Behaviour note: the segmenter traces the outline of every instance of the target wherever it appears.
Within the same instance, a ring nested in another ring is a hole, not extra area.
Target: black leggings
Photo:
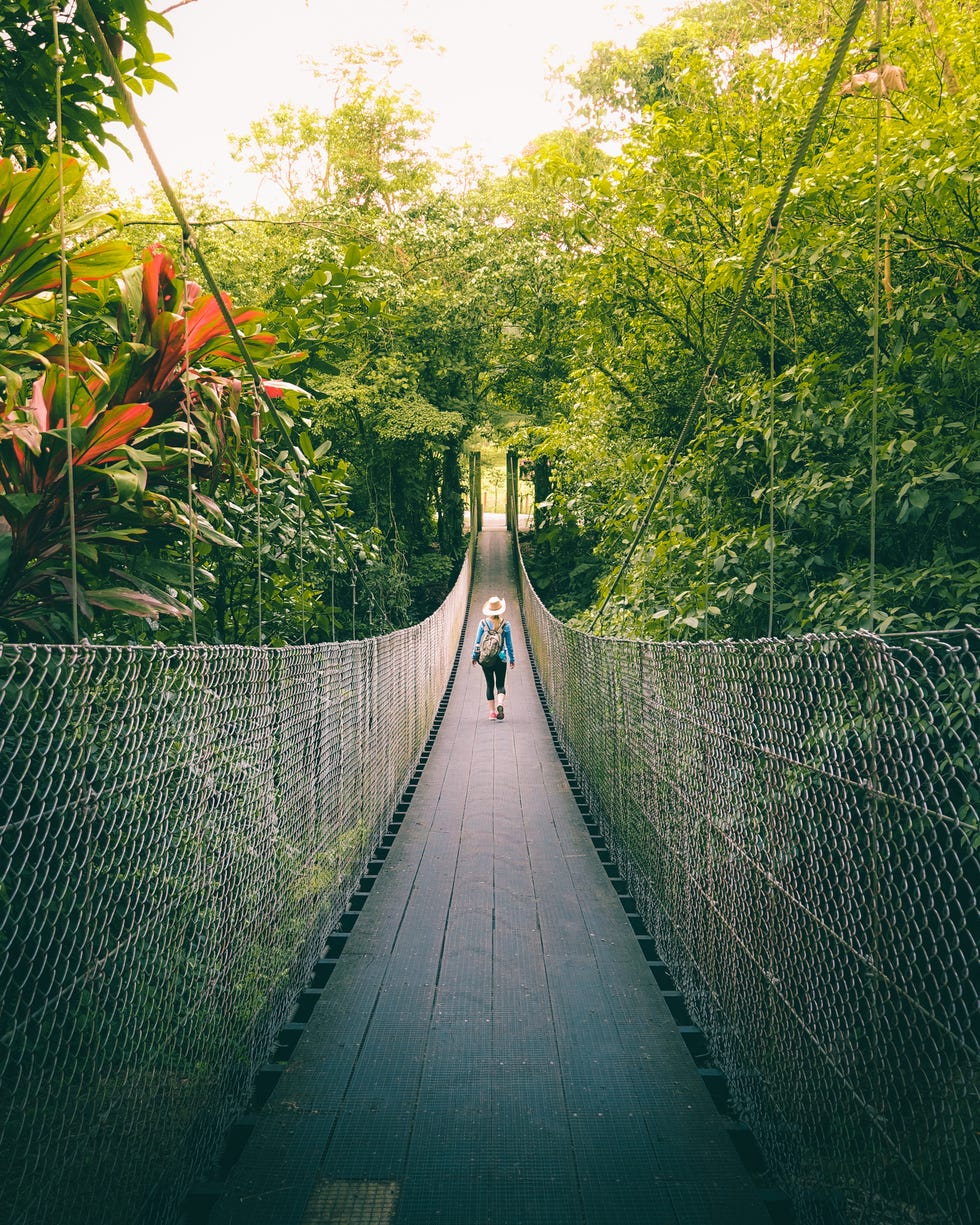
[[[495,695],[494,688],[496,682],[496,692],[505,692],[505,684],[507,668],[507,661],[499,656],[490,661],[481,663],[486,681],[486,695],[488,700],[492,701]]]

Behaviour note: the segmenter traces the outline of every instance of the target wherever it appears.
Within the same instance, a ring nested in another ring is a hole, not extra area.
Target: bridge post
[[[470,516],[470,528],[471,534],[482,531],[483,521],[481,477],[481,456],[479,451],[470,451],[470,460],[469,500]]]

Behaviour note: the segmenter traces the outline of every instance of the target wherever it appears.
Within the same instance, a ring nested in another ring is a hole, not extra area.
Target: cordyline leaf
[[[91,424],[97,410],[91,391],[83,380],[77,378],[66,380],[63,369],[53,365],[46,370],[42,379],[35,380],[31,393],[30,408],[42,430],[51,430],[65,422],[66,390],[69,394],[69,408],[72,425],[85,427]],[[86,369],[85,364],[76,360],[72,363],[76,369]]]
[[[0,304],[29,299],[56,289],[60,282],[60,237],[51,227],[59,210],[57,160],[52,158],[40,168],[14,173],[8,162],[0,162]],[[127,243],[113,241],[77,251],[68,258],[69,273],[76,283],[75,288],[84,288],[88,282],[116,275],[132,261],[132,252]],[[81,181],[82,172],[78,163],[70,159],[64,162],[66,195],[73,195]],[[104,211],[77,218],[67,224],[66,233],[74,234],[84,229],[94,217],[107,215]]]
[[[16,440],[28,449],[35,457],[41,454],[42,432],[35,420],[21,421],[6,419],[8,420],[0,420],[0,439],[9,438]]]
[[[74,595],[80,612],[89,620],[93,618],[94,612],[87,598],[87,594],[82,588],[73,586],[68,576],[59,574],[52,576],[55,581],[63,587],[70,598]]]
[[[125,455],[131,464],[138,464],[150,472],[162,472],[174,467],[177,463],[186,464],[187,458],[187,450],[158,444],[154,450],[144,450],[128,445],[119,448],[121,455]],[[191,459],[192,463],[208,463],[208,456],[197,450],[191,450]]]
[[[45,323],[53,323],[55,316],[55,299],[52,293],[43,293],[30,298],[19,300],[16,305],[18,312],[27,316]]]
[[[114,567],[110,567],[110,573],[123,581],[127,587],[183,609],[190,610],[185,596],[179,599],[175,597],[170,587],[165,587],[161,584],[169,582],[174,586],[179,587],[187,585],[191,576],[190,567],[186,564],[173,565],[160,561],[154,562],[153,582],[144,575],[139,575]],[[195,567],[196,573],[200,574],[200,570]]]
[[[169,285],[172,289],[176,276],[173,263],[168,253],[157,243],[146,249],[143,264],[142,293],[143,310],[146,319],[152,323],[160,312],[160,297],[161,285]]]
[[[230,338],[226,335],[214,341],[203,349],[201,355],[209,360],[219,358],[234,362],[240,361],[240,353],[236,344],[231,343]],[[276,344],[277,336],[267,332],[256,332],[242,337],[246,349],[251,357],[260,359],[265,357],[270,349]]]
[[[115,501],[122,502],[137,498],[145,489],[147,474],[145,468],[135,471],[129,469],[115,468],[104,469],[104,476],[113,485],[115,492]]]
[[[116,286],[120,295],[117,313],[117,323],[120,337],[124,342],[132,340],[139,332],[140,325],[143,319],[143,283],[144,272],[142,266],[132,266],[124,270],[116,279]]]
[[[6,411],[9,412],[15,408],[23,380],[20,375],[7,366],[0,365],[0,377],[4,380],[6,387]]]
[[[99,531],[89,533],[88,540],[116,540],[131,543],[139,539],[146,534],[146,528],[123,529]]]
[[[232,377],[225,380],[225,386],[228,392],[227,406],[228,412],[233,419],[237,411],[241,400],[242,390],[242,384],[240,379]]]
[[[3,272],[0,288],[0,305],[22,298],[31,298],[42,292],[55,289],[60,284],[60,269],[59,256],[51,243],[43,243],[39,241],[13,257]]]
[[[191,308],[186,317],[188,352],[197,353],[213,340],[230,335],[217,299],[212,295],[207,295],[198,299]],[[231,315],[237,326],[263,318],[264,312],[257,309],[249,309]],[[231,313],[231,300],[229,295],[222,293],[221,299]]]
[[[35,348],[25,347],[1,350],[4,362],[9,363],[8,369],[24,366],[30,367],[32,372],[39,367],[47,366],[51,347],[48,343],[43,346]],[[43,336],[28,338],[33,342],[47,339]],[[10,396],[10,385],[8,381],[7,391],[9,402]],[[8,404],[8,408],[14,408],[18,406],[14,404]]]
[[[193,424],[189,427],[187,421],[177,418],[149,427],[142,435],[140,441],[144,446],[154,439],[161,438],[179,438],[181,442],[180,455],[186,455],[185,447],[187,439],[195,440],[200,438],[198,431]]]
[[[51,372],[55,375],[53,379],[37,379],[33,384],[28,408],[36,426],[41,432],[50,429],[50,415],[49,402],[46,396],[45,392],[53,389],[56,382],[56,372]],[[35,453],[40,453],[38,447]],[[44,386],[48,383],[49,387]]]
[[[186,368],[191,357],[198,363],[221,356],[233,362],[241,359],[237,347],[230,344],[227,328],[215,299],[209,295],[198,300],[186,317],[167,311],[159,311],[151,329],[151,338],[157,350],[157,356],[128,388],[126,398],[132,401],[166,389]],[[262,356],[276,343],[276,337],[268,333],[260,333],[244,338],[246,347],[254,356]],[[237,324],[250,321],[262,315],[261,311],[247,310],[232,317]]]
[[[221,508],[215,500],[200,492],[195,492],[195,500],[198,505],[213,515],[220,521],[224,522],[224,515]]]
[[[217,529],[206,519],[201,516],[194,516],[194,527],[197,537],[204,541],[229,548],[240,549],[241,545],[233,538]]]
[[[98,396],[100,391],[110,386],[110,379],[108,371],[97,361],[80,350],[75,350],[70,356],[72,370],[83,373],[87,372],[90,376],[86,381],[86,386],[94,399]]]
[[[60,256],[57,243],[39,239],[27,246],[13,258],[3,273],[2,281],[7,282],[0,289],[0,303],[35,297],[42,293],[55,290],[60,284]],[[120,241],[114,241],[78,252],[67,260],[72,289],[77,292],[89,283],[116,275],[131,261],[132,251],[128,245]]]
[[[262,383],[263,388],[271,398],[280,398],[287,392],[294,392],[305,397],[312,397],[312,393],[305,389],[297,385],[280,380],[263,380]]]
[[[6,261],[49,224],[58,211],[58,182],[57,159],[51,158],[40,167],[18,172],[14,170],[8,158],[0,162],[0,262]],[[76,159],[65,159],[63,165],[63,180],[66,193],[75,193],[82,179],[82,170]]]
[[[131,400],[141,398],[166,389],[181,373],[185,365],[188,352],[184,318],[170,311],[159,311],[153,322],[150,333],[154,356],[127,390],[126,398]]]
[[[134,380],[134,370],[138,372],[155,356],[156,350],[150,346],[124,341],[118,347],[105,370],[110,403],[117,399],[121,402],[131,402],[135,398],[127,393]]]
[[[132,248],[126,243],[120,240],[114,240],[86,248],[71,256],[68,261],[72,276],[72,287],[78,289],[77,281],[93,282],[117,275],[131,264],[133,256]]]
[[[149,378],[157,390],[167,385],[188,350],[186,343],[186,332],[184,318],[170,311],[159,311],[150,330],[150,341],[156,352],[153,375],[145,371],[143,378]]]
[[[27,517],[41,503],[42,495],[37,493],[13,494],[0,495],[0,506],[3,510],[6,518],[14,522],[18,522]]]
[[[189,615],[189,610],[181,604],[125,588],[107,588],[84,592],[90,604],[109,610],[137,616],[153,616],[164,614],[179,616]]]
[[[91,429],[82,448],[74,461],[76,465],[89,465],[132,439],[142,426],[146,425],[152,416],[152,407],[146,404],[129,404],[117,406],[106,411]]]

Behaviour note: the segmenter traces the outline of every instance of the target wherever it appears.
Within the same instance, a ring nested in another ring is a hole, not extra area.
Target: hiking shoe
[[[499,721],[504,719],[504,707],[502,703],[498,703],[496,710],[496,717]]]

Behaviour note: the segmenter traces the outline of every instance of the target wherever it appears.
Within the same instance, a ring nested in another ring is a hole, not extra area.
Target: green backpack
[[[503,646],[503,628],[497,629],[488,621],[484,621],[484,634],[480,641],[478,658],[481,664],[486,663],[500,654]]]

